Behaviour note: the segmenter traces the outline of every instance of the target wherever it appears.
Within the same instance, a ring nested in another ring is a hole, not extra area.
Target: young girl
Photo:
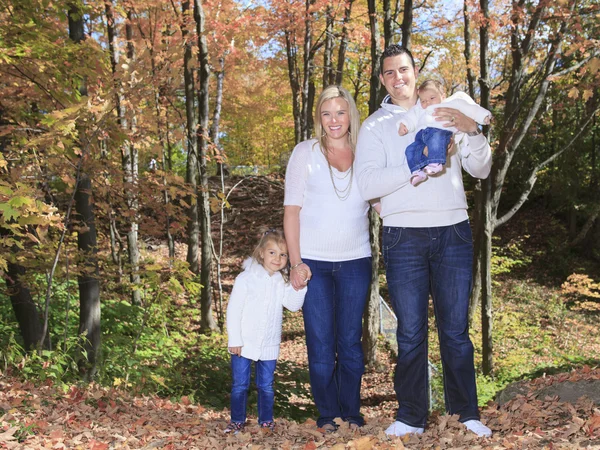
[[[306,290],[306,285],[297,292],[288,281],[289,273],[287,247],[283,233],[279,230],[271,229],[264,233],[251,258],[247,259],[243,265],[244,271],[236,278],[227,309],[228,350],[231,355],[232,379],[231,402],[231,421],[224,431],[228,433],[236,433],[243,429],[246,421],[246,406],[251,374],[251,362],[255,361],[255,382],[258,392],[258,421],[262,428],[274,429],[273,412],[274,397],[273,382],[281,338],[283,306],[292,311],[297,311],[302,307]]]

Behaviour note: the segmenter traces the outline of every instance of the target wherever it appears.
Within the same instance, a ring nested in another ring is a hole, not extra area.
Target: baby
[[[446,163],[446,153],[453,135],[458,130],[453,127],[445,127],[443,124],[448,122],[437,121],[433,114],[437,105],[443,103],[444,107],[456,109],[479,124],[490,124],[491,113],[474,102],[472,98],[465,93],[461,92],[456,93],[446,99],[442,84],[436,80],[426,80],[419,87],[417,92],[420,102],[403,115],[399,125],[399,134],[403,136],[410,132],[418,131],[414,142],[406,148],[406,159],[411,172],[411,183],[414,187],[425,180],[427,176],[439,173]],[[426,146],[428,150],[427,155],[423,154]]]

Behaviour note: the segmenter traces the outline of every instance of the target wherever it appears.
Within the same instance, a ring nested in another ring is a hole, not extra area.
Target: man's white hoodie
[[[260,360],[274,360],[278,358],[281,339],[283,312],[283,307],[296,312],[302,307],[307,288],[295,291],[291,284],[285,282],[281,273],[276,271],[272,276],[267,271],[260,263],[252,258],[248,258],[243,264],[244,271],[236,278],[227,309],[228,347],[242,347],[241,356],[255,361]]]

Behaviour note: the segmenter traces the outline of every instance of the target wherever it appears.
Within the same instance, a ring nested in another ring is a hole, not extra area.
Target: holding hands
[[[290,272],[290,280],[293,287],[297,291],[305,287],[312,276],[311,269],[304,263],[300,263],[291,267]]]

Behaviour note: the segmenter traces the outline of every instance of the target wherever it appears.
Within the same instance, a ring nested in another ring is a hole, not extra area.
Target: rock
[[[579,398],[586,397],[593,401],[595,405],[600,405],[600,380],[584,380],[576,382],[567,381],[551,385],[534,392],[535,396],[538,400],[543,400],[547,397],[553,397],[558,396],[560,402],[576,403]],[[495,400],[500,406],[520,395],[527,395],[530,391],[531,385],[526,381],[520,381],[511,384],[497,394]]]

